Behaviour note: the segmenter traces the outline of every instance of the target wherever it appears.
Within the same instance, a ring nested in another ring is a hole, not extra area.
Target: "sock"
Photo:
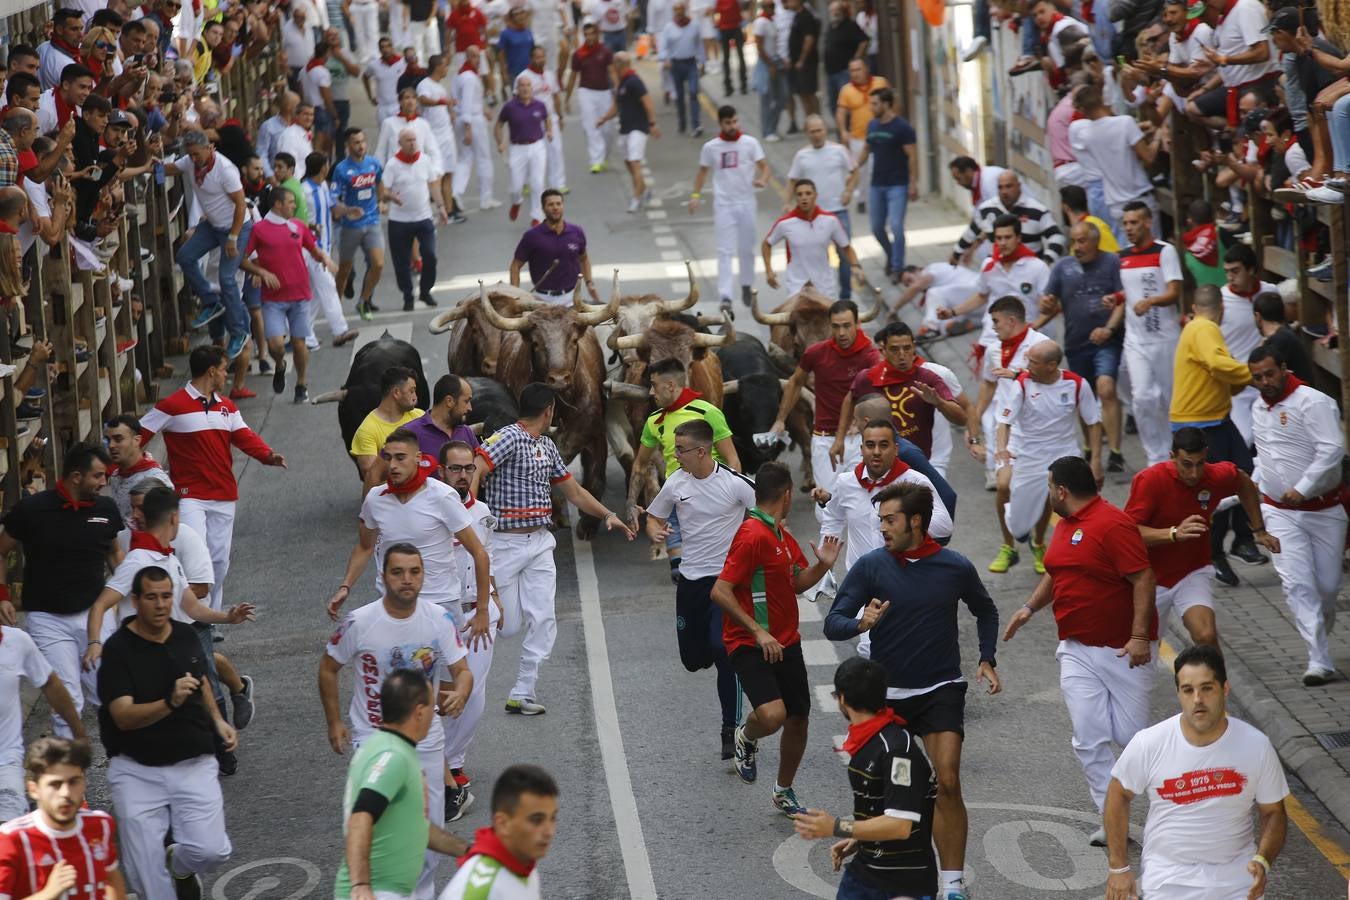
[[[780,785],[775,782],[774,789],[774,793],[780,793],[791,789],[791,786],[784,787]]]
[[[952,871],[948,870],[940,870],[939,874],[940,878],[940,885],[942,890],[953,889],[958,889],[963,887],[963,870]]]

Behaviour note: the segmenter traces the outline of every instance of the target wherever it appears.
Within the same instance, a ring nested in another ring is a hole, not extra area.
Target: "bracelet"
[[[1174,543],[1177,541],[1178,527],[1174,525],[1170,529],[1170,541]]]
[[[345,590],[349,592],[350,590],[350,586],[346,584],[342,584],[341,586],[340,584],[339,590]]]
[[[1114,875],[1126,874],[1132,872],[1132,867],[1127,864],[1126,866],[1118,868],[1108,868],[1109,874]]]
[[[1034,615],[1037,610],[1031,606],[1029,602],[1023,604],[1023,608],[1027,610],[1029,614]]]
[[[1256,862],[1262,866],[1266,874],[1269,874],[1271,866],[1270,862],[1261,854],[1257,853],[1252,857],[1252,861]]]
[[[102,645],[103,642],[100,640],[91,640],[87,642],[87,647],[95,645]]]
[[[701,192],[693,192],[689,195],[691,199],[696,200],[701,198]]]
[[[163,698],[167,708],[171,711],[176,711],[182,706],[175,706],[171,701],[172,694],[169,698]]]
[[[361,886],[370,886],[370,882],[353,882],[350,886],[352,887]]]
[[[1132,633],[1130,640],[1142,640],[1151,643],[1151,639],[1148,635],[1144,634],[1140,634]]]

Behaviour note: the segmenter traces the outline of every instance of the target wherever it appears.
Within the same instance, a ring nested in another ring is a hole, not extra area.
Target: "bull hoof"
[[[575,534],[578,539],[587,541],[591,541],[595,536],[599,528],[600,520],[593,516],[584,514],[580,516],[575,529]]]

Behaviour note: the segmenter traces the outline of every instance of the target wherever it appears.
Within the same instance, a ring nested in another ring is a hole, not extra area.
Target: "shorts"
[[[636,130],[623,134],[625,150],[625,162],[643,162],[645,158],[645,151],[649,136],[647,132]]]
[[[1228,89],[1225,85],[1221,85],[1196,97],[1193,101],[1201,115],[1207,118],[1220,117],[1227,117],[1227,102]]]
[[[1170,613],[1174,610],[1179,617],[1183,617],[1187,611],[1197,606],[1213,609],[1213,600],[1210,576],[1214,573],[1211,565],[1203,565],[1185,576],[1173,586],[1169,588],[1158,585],[1156,589],[1156,604],[1159,628],[1165,628]]]
[[[318,105],[314,107],[313,134],[333,134],[335,129],[335,124],[331,115],[326,107],[322,105]],[[297,167],[303,167],[306,161],[297,159]]]
[[[292,340],[300,340],[312,336],[311,313],[311,300],[298,300],[296,301],[265,301],[262,305],[265,337],[269,339],[289,335]]]
[[[384,241],[380,224],[376,222],[366,226],[342,225],[339,234],[338,243],[339,261],[344,262],[354,260],[356,252],[359,246],[369,263],[371,251],[384,248]]]
[[[262,301],[261,296],[261,286],[251,275],[243,279],[241,291],[242,299],[247,309],[252,310],[256,310],[261,308]]]
[[[888,699],[888,705],[905,720],[910,731],[920,736],[941,732],[954,732],[964,738],[964,707],[968,683],[962,682],[942,685],[923,694],[900,699]]]
[[[799,642],[783,649],[783,659],[777,663],[766,662],[760,647],[739,647],[730,656],[732,666],[740,680],[742,688],[753,709],[774,701],[782,700],[788,717],[808,718],[811,705],[811,694],[801,646]]]
[[[1083,349],[1066,352],[1069,370],[1087,380],[1091,388],[1096,392],[1096,378],[1103,377],[1117,378],[1122,354],[1122,345],[1118,343],[1110,343],[1105,345],[1093,345]]]
[[[789,71],[790,86],[792,93],[798,95],[818,93],[819,87],[819,79],[815,66],[811,66],[796,70]]]

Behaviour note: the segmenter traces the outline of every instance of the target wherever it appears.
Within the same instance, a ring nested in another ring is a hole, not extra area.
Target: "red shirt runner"
[[[1075,515],[1064,517],[1056,526],[1045,555],[1044,564],[1053,581],[1053,608],[1060,640],[1072,639],[1089,646],[1121,648],[1130,640],[1133,623],[1133,589],[1125,577],[1149,568],[1149,558],[1134,521],[1123,511],[1097,496]],[[1157,615],[1152,612],[1149,632],[1150,640],[1157,640]]]
[[[455,5],[446,18],[446,26],[455,32],[455,52],[464,53],[470,46],[485,48],[484,33],[488,24],[485,15],[478,9],[467,3]]]
[[[716,7],[717,27],[722,30],[738,29],[742,24],[742,15],[739,0],[717,0]]]
[[[776,529],[769,518],[756,507],[741,525],[734,538],[719,578],[733,585],[735,596],[742,609],[768,631],[785,648],[801,642],[794,574],[809,565],[795,539],[784,529]],[[723,639],[728,655],[741,647],[758,647],[753,636],[729,616],[724,616]]]
[[[1171,528],[1191,515],[1200,515],[1209,523],[1220,501],[1236,494],[1240,481],[1238,468],[1231,462],[1205,463],[1203,476],[1195,487],[1189,487],[1180,480],[1173,462],[1167,461],[1149,467],[1137,473],[1133,480],[1125,511],[1137,524],[1154,528]],[[1211,551],[1208,535],[1188,540],[1158,544],[1146,549],[1159,586],[1169,588],[1194,571],[1211,563]]]
[[[109,873],[118,868],[118,855],[115,838],[116,827],[112,816],[102,811],[80,809],[74,826],[67,832],[54,831],[42,823],[36,811],[0,825],[0,900],[15,900],[37,893],[45,886],[52,871],[59,862],[65,861],[76,869],[75,885],[63,895],[74,900],[103,900]]]
[[[814,375],[815,411],[814,431],[834,435],[839,429],[839,415],[843,400],[858,375],[880,361],[880,352],[861,331],[848,351],[840,351],[833,339],[812,344],[803,354],[798,365],[803,371]]]
[[[892,419],[900,437],[914,442],[927,457],[931,455],[933,425],[936,412],[933,406],[927,403],[914,388],[915,384],[922,383],[931,386],[942,400],[954,399],[947,385],[937,373],[924,367],[921,358],[917,358],[909,371],[902,373],[883,361],[856,376],[851,387],[855,404],[868,395],[880,394],[890,402]]]

